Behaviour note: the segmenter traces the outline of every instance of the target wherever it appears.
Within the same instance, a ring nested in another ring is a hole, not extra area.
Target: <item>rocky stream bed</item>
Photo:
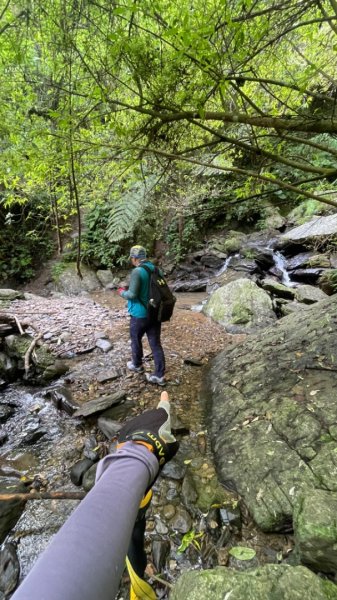
[[[336,302],[315,285],[324,271],[332,270],[336,257],[301,251],[296,259],[288,259],[293,281],[285,277],[284,263],[259,236],[251,240],[242,237],[234,242],[249,250],[249,259],[237,253],[232,241],[232,254],[228,257],[223,248],[201,251],[181,271],[177,289],[206,289],[213,294],[200,312],[207,293],[179,293],[174,319],[163,327],[163,341],[167,362],[167,388],[173,407],[173,429],[180,442],[180,450],[155,484],[153,501],[148,512],[146,538],[148,561],[147,573],[159,598],[189,599],[220,598],[263,600],[302,598],[305,588],[312,587],[308,598],[318,599],[337,598],[336,576],[335,479],[336,425],[334,336],[336,332]],[[125,367],[130,354],[128,320],[123,301],[106,286],[105,290],[86,292],[80,289],[72,296],[54,292],[40,295],[34,286],[13,298],[5,310],[14,318],[3,329],[24,327],[25,359],[16,365],[27,378],[27,387],[13,383],[3,387],[0,403],[0,492],[50,493],[51,499],[0,502],[0,599],[7,599],[78,502],[78,490],[84,493],[92,487],[97,461],[113,448],[116,433],[124,420],[158,404],[159,391],[141,376],[128,372]],[[30,370],[30,352],[41,350],[27,346],[38,331],[48,352],[42,356],[40,373]],[[7,335],[8,357],[2,353],[2,369],[10,377],[17,336]],[[58,360],[59,380],[47,383],[56,366],[49,364],[48,355]],[[119,599],[128,597],[128,576],[121,581]],[[146,347],[145,370],[153,370],[150,349]],[[33,379],[44,381],[43,387],[31,387]],[[61,490],[64,500],[51,497]],[[247,585],[252,595],[246,596]]]

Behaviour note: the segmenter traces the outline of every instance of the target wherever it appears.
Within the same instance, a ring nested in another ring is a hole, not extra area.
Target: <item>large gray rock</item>
[[[10,289],[1,289],[0,287],[0,301],[11,301],[17,299],[23,299],[25,295],[21,292],[16,290]]]
[[[323,490],[311,490],[311,492],[298,500],[294,513],[294,528],[296,545],[298,553],[302,563],[306,564],[316,570],[326,572],[337,572],[337,527],[336,523],[337,505],[337,494]]]
[[[316,217],[306,223],[287,232],[280,237],[286,241],[291,240],[293,241],[309,239],[317,237],[332,235],[337,233],[337,214],[326,216]]]
[[[170,600],[303,600],[333,600],[337,599],[337,587],[331,582],[321,579],[306,568],[301,566],[295,567],[284,565],[267,565],[258,569],[242,571],[236,571],[223,567],[218,567],[211,570],[197,571],[189,571],[183,574],[179,579],[170,595]]]
[[[81,265],[81,271],[83,278],[78,277],[76,265],[75,263],[70,263],[57,277],[54,282],[54,286],[57,291],[67,295],[78,295],[84,292],[90,292],[101,289],[101,285],[95,273],[85,265]]]
[[[232,349],[222,353],[213,361],[205,393],[211,395],[210,430],[219,475],[223,484],[237,490],[244,500],[256,523],[265,531],[292,529],[293,512],[296,498],[312,490],[324,488],[337,493],[337,468],[336,463],[337,441],[337,404],[334,400],[337,394],[336,369],[337,297],[331,297],[284,318],[261,334],[252,336]]]
[[[297,288],[295,294],[296,301],[307,304],[311,304],[327,298],[327,294],[326,294],[320,289],[316,287],[309,285],[302,285]]]
[[[257,286],[254,282],[247,279],[238,279],[216,290],[211,296],[207,303],[203,308],[203,312],[225,327],[229,332],[249,332],[268,325],[272,323],[276,318],[269,294]]]

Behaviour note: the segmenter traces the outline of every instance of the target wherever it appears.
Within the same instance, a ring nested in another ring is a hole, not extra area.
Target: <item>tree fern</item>
[[[108,216],[106,234],[110,242],[117,242],[130,236],[134,230],[139,219],[143,216],[143,212],[147,205],[154,187],[154,177],[150,176],[144,181],[137,182],[133,187],[125,192],[113,206],[110,211]]]

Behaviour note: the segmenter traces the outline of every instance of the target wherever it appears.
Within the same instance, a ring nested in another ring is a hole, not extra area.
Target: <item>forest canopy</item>
[[[2,227],[20,221],[28,234],[40,243],[44,225],[51,215],[62,251],[62,232],[72,214],[77,214],[80,231],[80,213],[83,206],[97,212],[90,219],[104,222],[108,241],[117,243],[130,233],[146,210],[149,220],[155,221],[159,212],[183,213],[193,197],[199,207],[204,198],[218,195],[222,204],[258,198],[267,192],[280,200],[285,197],[295,203],[304,198],[318,199],[334,206],[337,202],[324,192],[333,189],[337,174],[336,60],[337,44],[337,0],[193,0],[189,2],[160,0],[123,0],[118,2],[83,0],[31,0],[15,2],[0,0],[1,135],[2,159],[0,166],[2,183],[0,217]],[[195,179],[204,174],[227,176],[227,194],[214,192],[214,182],[204,180],[202,187]]]

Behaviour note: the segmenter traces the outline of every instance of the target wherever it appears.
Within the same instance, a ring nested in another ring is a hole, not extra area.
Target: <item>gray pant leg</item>
[[[115,454],[107,456],[99,465],[96,484],[58,532],[13,596],[11,600],[113,600],[117,593],[133,528],[140,503],[146,489],[154,479],[158,471],[158,462],[154,455],[141,445],[128,442]]]

